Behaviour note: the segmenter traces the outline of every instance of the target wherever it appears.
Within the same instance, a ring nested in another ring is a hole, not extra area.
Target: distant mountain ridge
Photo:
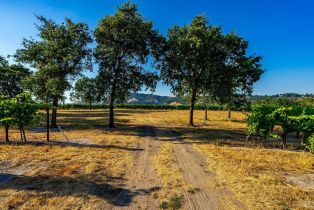
[[[131,93],[126,99],[126,103],[129,104],[165,104],[178,103],[182,104],[186,103],[182,98],[169,96],[163,96],[151,94],[137,93]]]
[[[137,93],[131,93],[126,99],[126,103],[129,104],[188,104],[188,102],[182,98],[178,97],[168,96],[162,96],[153,94]],[[272,98],[283,98],[296,99],[304,97],[309,97],[314,98],[314,94],[307,94],[287,93],[283,93],[285,94],[265,95],[254,95],[250,98],[253,100],[257,100],[271,97]]]
[[[278,98],[295,99],[307,97],[310,98],[314,98],[314,94],[307,94],[309,93],[305,94],[291,93],[285,93],[283,94],[266,95],[253,95],[252,98],[253,100],[267,98]]]

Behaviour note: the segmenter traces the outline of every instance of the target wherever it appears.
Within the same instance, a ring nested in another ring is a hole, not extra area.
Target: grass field
[[[10,137],[12,141],[11,145],[0,144],[0,209],[99,209],[131,207],[151,209],[155,200],[158,205],[169,201],[176,195],[183,198],[179,206],[188,210],[189,202],[198,202],[198,195],[202,197],[203,183],[189,179],[189,160],[185,159],[185,154],[192,154],[200,168],[210,172],[211,176],[201,175],[202,181],[209,184],[206,187],[217,193],[215,200],[219,209],[239,209],[226,201],[226,196],[238,201],[243,209],[314,209],[313,175],[314,171],[314,155],[300,151],[284,150],[278,149],[276,139],[271,143],[272,147],[264,149],[259,142],[252,141],[245,145],[245,114],[234,112],[231,119],[226,119],[227,113],[222,111],[210,111],[208,121],[203,126],[203,111],[196,111],[195,116],[196,127],[186,127],[188,111],[181,110],[117,110],[116,115],[117,128],[113,130],[106,127],[108,112],[101,110],[60,110],[58,120],[69,139],[69,143],[60,132],[52,132],[52,142],[45,144],[45,133],[37,129],[29,128],[27,131],[28,143],[20,143],[18,130],[11,130]],[[160,189],[150,191],[143,189],[134,190],[129,188],[135,183],[128,185],[132,180],[135,166],[140,164],[137,156],[143,154],[144,150],[149,150],[146,167],[151,167],[154,172],[155,180]],[[122,206],[115,198],[124,191],[129,199],[125,199]],[[147,134],[142,133],[146,125],[151,129]],[[144,147],[144,142],[154,140],[154,144],[149,143]],[[3,142],[4,134],[1,129],[0,138]],[[206,161],[199,163],[198,155]],[[154,200],[146,203],[145,197]],[[221,193],[226,189],[229,193]],[[143,199],[137,200],[141,195]]]

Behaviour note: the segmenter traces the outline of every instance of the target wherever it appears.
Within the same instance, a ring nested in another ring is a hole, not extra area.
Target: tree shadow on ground
[[[87,148],[106,149],[113,149],[131,151],[141,151],[145,149],[137,148],[123,147],[119,146],[111,145],[89,144],[73,142],[54,141],[46,142],[38,141],[34,141],[20,142],[12,141],[8,144],[10,145],[19,146],[26,146],[24,145],[40,147],[41,146],[49,146],[66,147],[70,147]],[[0,145],[8,145],[7,143],[1,142]]]
[[[162,140],[165,141],[173,141],[178,144],[214,144],[219,146],[240,147],[264,147],[269,148],[278,149],[282,148],[282,141],[279,137],[279,139],[270,138],[266,145],[259,139],[255,137],[251,138],[251,140],[247,142],[247,134],[245,129],[237,129],[233,130],[229,129],[221,129],[201,127],[156,127],[155,129],[160,137],[169,137]],[[295,138],[295,133],[288,134],[287,143],[287,149],[292,150],[300,150],[304,149],[304,145],[301,144],[301,139]]]
[[[157,140],[153,137],[158,137],[158,141],[168,141],[172,142],[176,144],[214,144],[219,146],[242,147],[263,147],[265,146],[261,140],[257,138],[251,138],[251,140],[247,142],[247,134],[245,129],[235,129],[233,130],[229,129],[209,128],[205,126],[186,127],[182,126],[166,127],[162,126],[136,125],[127,125],[121,125],[115,129],[115,132],[123,134],[123,131],[129,129],[133,131],[126,135],[131,135],[143,137],[152,137],[151,140]],[[301,145],[301,140],[294,137],[295,134],[289,134],[287,142],[288,149],[293,150],[297,150],[304,149],[304,146]],[[275,149],[282,148],[281,139],[269,139],[266,147]]]
[[[218,139],[224,141],[222,140],[231,141],[240,141],[244,143],[246,139],[246,135],[245,130],[216,129],[212,128],[200,127],[180,127],[176,126],[170,127],[157,126],[143,125],[135,125],[127,124],[129,125],[123,124],[125,125],[120,125],[114,129],[117,134],[123,134],[125,130],[130,130],[133,132],[128,132],[127,135],[130,135],[142,137],[157,137],[162,139],[162,141],[175,141],[188,144],[197,143],[201,143],[203,144],[216,142]]]
[[[135,196],[147,194],[147,195],[159,190],[159,188],[155,187],[147,189],[141,189],[133,191],[121,187],[117,187],[112,185],[94,180],[92,176],[80,177],[76,178],[61,176],[62,177],[52,176],[21,176],[12,174],[4,173],[0,173],[0,190],[11,189],[21,191],[26,191],[44,193],[49,193],[51,197],[64,196],[64,195],[87,196],[85,195],[93,196],[97,196],[97,197],[107,201],[111,204],[117,206],[129,206]],[[116,199],[115,199],[122,191],[126,192],[127,197],[122,202]]]

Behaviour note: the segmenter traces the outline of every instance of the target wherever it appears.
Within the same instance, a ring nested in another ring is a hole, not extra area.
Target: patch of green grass
[[[170,197],[169,201],[164,201],[160,204],[159,208],[162,209],[172,209],[170,210],[180,209],[182,206],[184,200],[183,196],[180,196],[176,194],[175,194]]]

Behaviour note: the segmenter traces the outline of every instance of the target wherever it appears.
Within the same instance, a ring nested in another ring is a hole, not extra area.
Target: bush
[[[292,132],[303,133],[303,142],[306,142],[310,136],[314,133],[314,121],[313,108],[306,106],[292,105],[294,106],[280,106],[272,104],[261,104],[253,106],[252,114],[248,118],[247,122],[248,126],[247,132],[249,137],[252,136],[257,136],[261,137],[266,141],[267,137],[273,136],[272,131],[274,126],[281,126],[283,131],[281,135],[284,148],[286,145],[287,134]]]
[[[23,141],[26,141],[24,126],[27,126],[37,118],[37,111],[39,107],[37,103],[34,102],[29,94],[22,93],[13,98],[8,99],[3,97],[0,97],[0,125],[4,126],[5,127],[6,137],[6,142],[10,142],[9,141],[8,137],[9,127],[14,126],[18,127],[19,128],[21,133],[21,137]]]
[[[308,139],[307,145],[306,148],[307,149],[312,153],[314,154],[314,135],[311,135]]]
[[[249,136],[253,136],[253,135],[261,137],[265,139],[270,135],[272,129],[275,124],[275,121],[273,120],[272,113],[276,110],[276,106],[263,104],[263,105],[254,106],[253,109],[252,113],[248,118],[247,120],[248,126],[247,132]]]
[[[175,194],[170,197],[169,201],[164,201],[160,204],[159,208],[162,209],[170,209],[174,210],[179,209],[182,207],[183,200],[183,196],[180,196],[176,194]]]

